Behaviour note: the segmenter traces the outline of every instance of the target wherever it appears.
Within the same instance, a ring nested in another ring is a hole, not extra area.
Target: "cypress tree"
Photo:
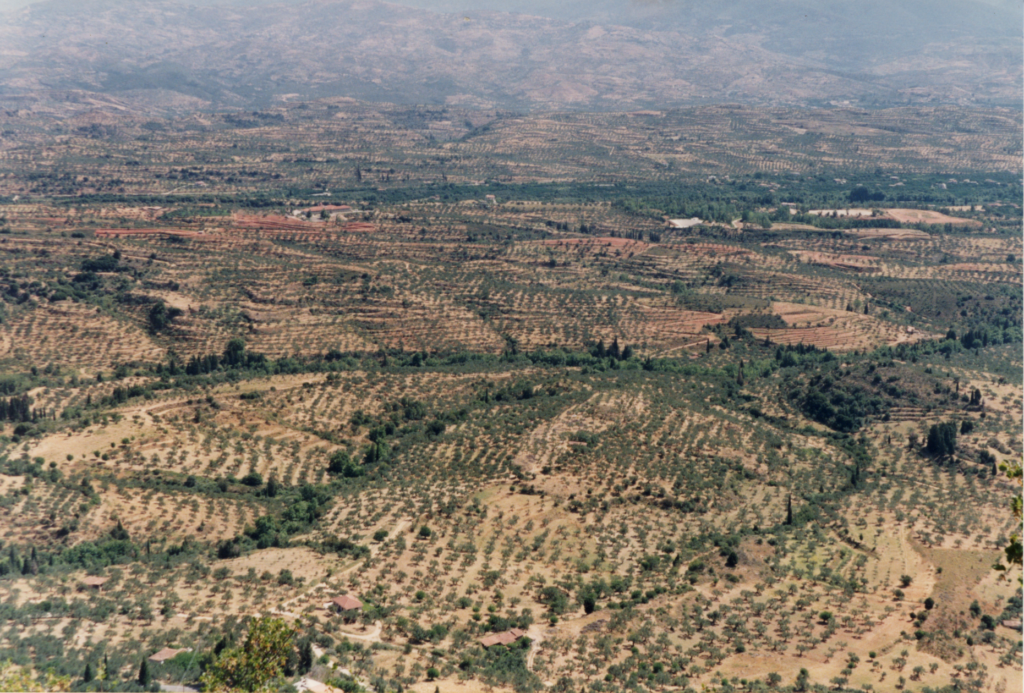
[[[786,518],[785,525],[793,525],[792,499],[791,493],[787,498],[787,503]]]
[[[111,538],[115,540],[127,541],[130,540],[130,536],[123,526],[121,520],[119,519],[115,528],[110,533]]]
[[[299,669],[299,673],[308,673],[314,664],[314,655],[311,641],[306,640],[303,644],[300,650]]]
[[[148,687],[151,681],[151,676],[148,667],[148,663],[146,659],[143,659],[140,666],[137,680],[140,685],[144,687]]]

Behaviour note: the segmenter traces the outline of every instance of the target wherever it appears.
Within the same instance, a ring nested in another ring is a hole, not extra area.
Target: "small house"
[[[497,633],[493,633],[480,639],[480,643],[484,648],[489,648],[495,645],[510,645],[526,635],[525,631],[513,628],[507,631]]]
[[[155,663],[162,663],[172,659],[182,652],[188,651],[185,649],[164,648],[147,658],[149,661]]]
[[[354,619],[362,609],[363,605],[361,601],[356,598],[349,595],[342,595],[331,600],[331,602],[339,613],[347,620]]]
[[[105,577],[93,576],[87,576],[81,581],[81,585],[83,588],[97,590],[95,591],[100,591],[102,587],[109,579]]]
[[[315,679],[305,676],[298,681],[295,685],[295,689],[301,693],[343,693],[342,689],[337,688],[330,686]]]

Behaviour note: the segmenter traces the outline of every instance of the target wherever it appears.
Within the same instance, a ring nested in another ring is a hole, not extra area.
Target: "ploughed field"
[[[143,660],[166,646],[184,653],[148,667],[154,681],[193,682],[215,661],[218,641],[241,643],[253,616],[279,617],[296,628],[289,682],[304,675],[354,690],[815,690],[1018,690],[1021,681],[1019,571],[1002,580],[993,568],[1018,525],[1009,505],[1021,486],[999,469],[1022,456],[1020,181],[1006,153],[1015,115],[997,114],[986,136],[970,136],[969,115],[944,114],[949,139],[926,131],[929,116],[908,112],[806,117],[735,110],[611,116],[487,117],[448,143],[410,141],[413,117],[347,105],[348,139],[316,163],[281,154],[279,179],[259,148],[326,136],[341,125],[288,109],[281,124],[93,139],[70,134],[47,151],[61,159],[78,136],[96,157],[92,182],[67,157],[68,178],[41,179],[26,158],[54,133],[25,130],[1,151],[0,248],[0,593],[7,624],[0,632],[0,660],[33,677],[69,677],[67,685],[129,688]],[[898,126],[912,135],[843,135],[834,118]],[[787,153],[725,133],[742,129],[792,144]],[[187,139],[200,163],[143,170],[181,157]],[[330,601],[346,594],[362,607],[342,614]],[[875,171],[872,156],[899,150],[888,169]],[[230,162],[199,161],[217,150],[238,153]],[[186,195],[162,194],[168,181],[191,186]]]

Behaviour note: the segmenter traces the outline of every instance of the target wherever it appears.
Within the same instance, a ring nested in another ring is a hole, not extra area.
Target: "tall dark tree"
[[[111,539],[122,541],[130,541],[130,535],[124,527],[120,519],[119,519],[115,528],[110,533]]]
[[[281,486],[275,477],[271,476],[267,482],[264,492],[265,496],[271,498],[276,497],[280,491]]]
[[[245,341],[237,337],[230,340],[227,345],[224,352],[224,362],[230,366],[236,366],[243,363],[245,348]]]
[[[611,358],[619,359],[621,354],[619,344],[616,336],[613,340],[611,345],[608,349],[608,356],[613,357]]]
[[[157,301],[151,308],[148,315],[149,325],[151,333],[156,333],[166,328],[174,319],[182,314],[182,310],[175,307],[169,307],[162,301]]]
[[[6,420],[14,422],[27,422],[35,420],[37,414],[31,409],[32,399],[26,394],[19,397],[16,396],[6,400],[0,399],[0,420]]]
[[[949,422],[932,425],[929,430],[927,442],[927,449],[930,454],[941,456],[952,455],[956,448],[957,429],[956,424]]]
[[[314,664],[314,654],[312,648],[312,644],[310,640],[305,640],[302,644],[299,650],[299,662],[298,673],[303,674],[308,673],[312,668]]]

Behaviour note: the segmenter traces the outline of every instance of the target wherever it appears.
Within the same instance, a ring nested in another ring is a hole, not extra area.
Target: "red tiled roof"
[[[331,601],[343,611],[357,610],[362,608],[362,601],[348,595],[337,597]]]
[[[491,634],[481,639],[480,642],[484,647],[490,647],[496,645],[510,645],[526,635],[525,631],[518,629],[511,629],[504,632]]]
[[[173,658],[184,650],[169,648],[163,648],[163,649],[149,657],[149,661],[160,663]]]

